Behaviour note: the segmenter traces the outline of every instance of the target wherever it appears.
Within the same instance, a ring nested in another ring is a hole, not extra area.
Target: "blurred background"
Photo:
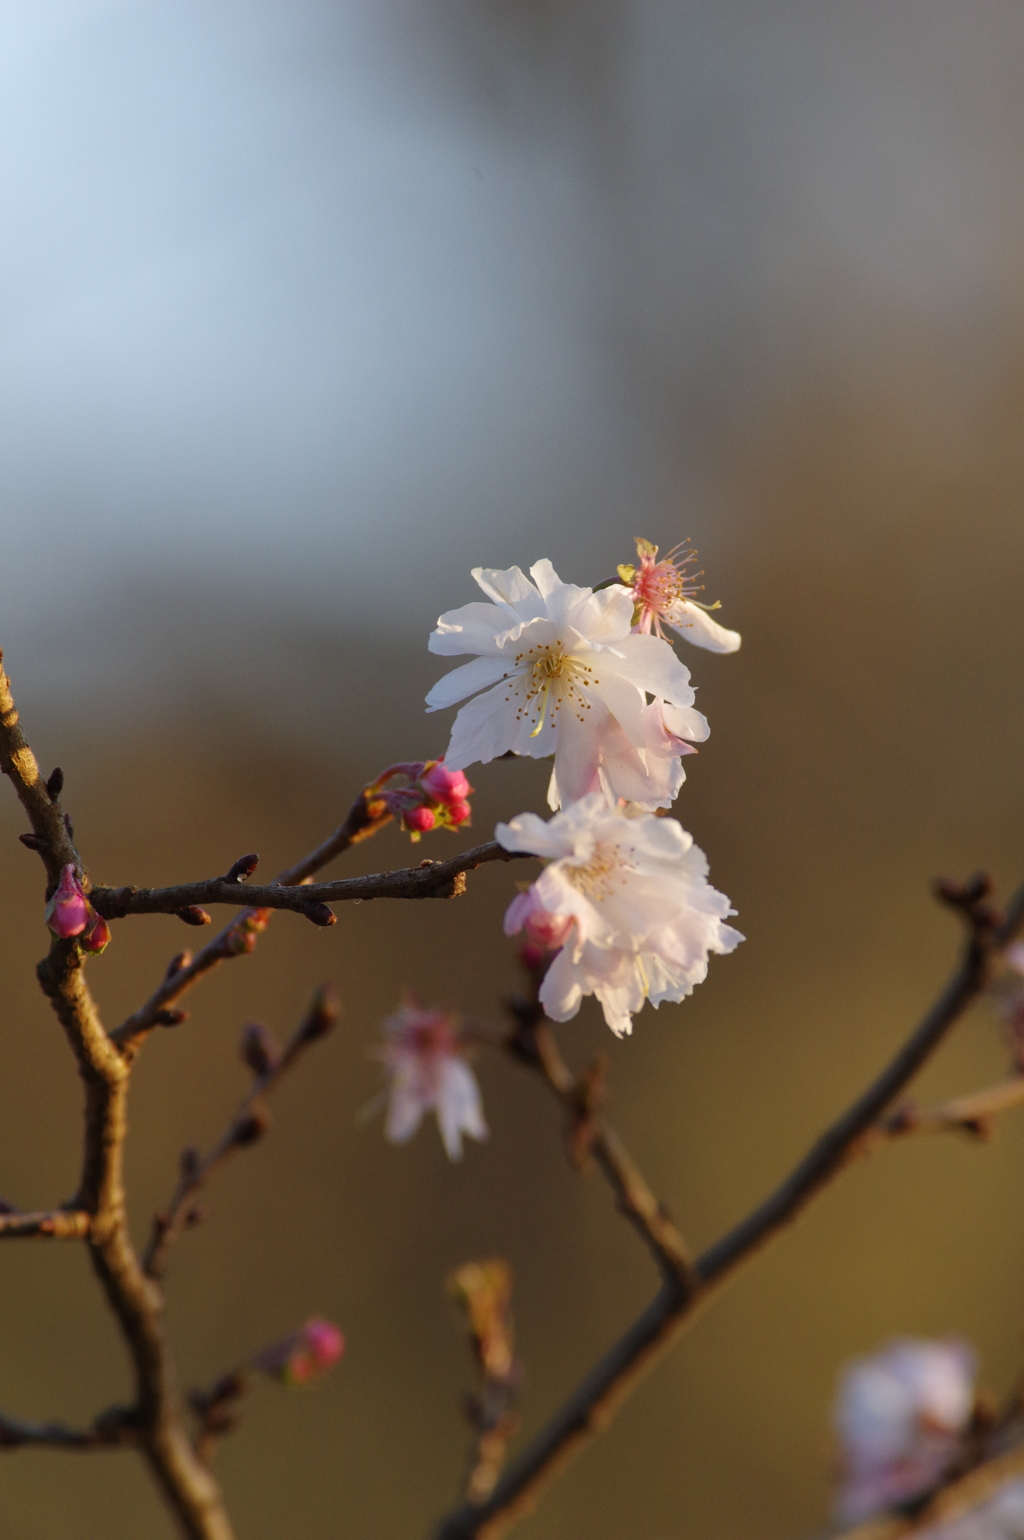
[[[0,639],[25,723],[46,770],[61,763],[80,844],[96,880],[160,884],[219,871],[253,848],[271,873],[318,842],[387,760],[443,753],[450,716],[425,718],[421,698],[442,667],[424,648],[437,613],[473,598],[469,567],[551,558],[567,580],[602,581],[642,534],[666,547],[688,534],[744,648],[728,659],[686,650],[712,730],[677,803],[749,939],[688,1002],[641,1015],[634,1038],[617,1044],[590,1007],[558,1034],[572,1062],[611,1055],[614,1120],[694,1246],[704,1245],[762,1195],[905,1035],[951,964],[957,927],[929,898],[929,879],[989,866],[1008,887],[1024,869],[1020,790],[1024,756],[1024,246],[1024,11],[1010,0],[627,4],[619,0],[185,0],[179,4],[9,0],[0,23]],[[277,1097],[273,1134],[216,1178],[206,1225],[181,1240],[167,1287],[184,1384],[202,1384],[315,1311],[340,1321],[350,1350],[332,1380],[302,1393],[265,1388],[219,1462],[241,1540],[425,1537],[464,1474],[470,1360],[442,1282],[459,1262],[499,1252],[512,1262],[529,1434],[653,1293],[653,1270],[601,1185],[566,1166],[555,1108],[526,1074],[496,1059],[478,1063],[493,1136],[450,1166],[432,1124],[398,1151],[354,1118],[380,1085],[368,1048],[404,982],[434,1001],[492,1016],[516,973],[499,925],[513,878],[490,868],[462,903],[351,907],[329,933],[280,915],[253,956],[224,969],[192,997],[189,1024],[150,1041],[137,1072],[128,1173],[138,1237],[171,1190],[181,1146],[215,1139],[246,1082],[235,1047],[246,1017],[287,1033],[321,978],[339,984],[344,1023]],[[980,1348],[984,1381],[1005,1391],[1024,1362],[1023,1120],[1008,1117],[993,1145],[911,1140],[862,1164],[716,1304],[516,1533],[541,1540],[780,1540],[818,1524],[829,1505],[829,1405],[840,1364],[897,1333],[968,1335]],[[40,876],[10,790],[1,802],[0,1194],[25,1208],[60,1201],[76,1184],[81,1098],[66,1046],[33,981],[43,944]],[[124,1358],[79,1247],[9,1246],[0,1257],[0,1406],[17,1416],[82,1420],[129,1391]],[[172,1526],[134,1458],[22,1452],[0,1460],[3,1532],[13,1540],[171,1540]],[[169,918],[124,921],[91,976],[109,1025],[133,1009],[193,935]],[[1007,1066],[995,1014],[978,1009],[926,1073],[921,1099],[986,1084]],[[546,768],[508,762],[475,770],[475,839],[544,796]],[[413,852],[393,828],[347,862],[352,873],[460,848],[439,834]]]

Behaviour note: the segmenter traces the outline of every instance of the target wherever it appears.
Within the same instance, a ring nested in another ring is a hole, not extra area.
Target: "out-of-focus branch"
[[[92,1217],[82,1209],[72,1208],[38,1212],[11,1212],[0,1214],[0,1240],[31,1237],[54,1239],[83,1239],[89,1232]]]
[[[510,1003],[518,1028],[509,1046],[516,1057],[534,1065],[565,1108],[569,1119],[567,1137],[570,1156],[578,1167],[591,1155],[614,1191],[617,1205],[650,1249],[664,1276],[686,1294],[696,1285],[693,1259],[679,1230],[661,1202],[655,1196],[615,1130],[599,1112],[603,1094],[603,1065],[577,1078],[568,1067],[538,1003],[520,997]]]
[[[415,899],[456,897],[465,891],[465,873],[486,863],[531,858],[522,852],[509,852],[495,842],[487,842],[445,862],[424,861],[420,866],[319,884],[285,885],[245,885],[244,891],[254,907],[307,913],[312,905],[381,898]],[[97,911],[107,919],[119,919],[131,914],[177,913],[216,904],[238,904],[240,884],[223,877],[161,889],[95,887],[89,897]]]
[[[988,984],[996,957],[1024,924],[1024,884],[1015,893],[1001,918],[987,905],[988,881],[980,876],[963,885],[943,884],[938,896],[962,912],[969,928],[963,959],[933,1006],[880,1074],[831,1125],[771,1195],[696,1260],[692,1287],[668,1276],[657,1296],[576,1388],[546,1426],[504,1472],[489,1499],[479,1504],[464,1503],[441,1521],[434,1540],[494,1540],[533,1507],[542,1489],[595,1435],[607,1427],[621,1403],[724,1283],[791,1224],[869,1142],[884,1112],[940,1044],[953,1025]]]
[[[334,993],[325,986],[318,991],[306,1015],[279,1056],[274,1055],[264,1048],[264,1064],[225,1132],[204,1158],[193,1151],[185,1151],[179,1184],[166,1208],[155,1217],[149,1242],[143,1256],[143,1268],[148,1278],[159,1278],[165,1270],[171,1247],[190,1222],[194,1209],[194,1199],[213,1171],[234,1153],[257,1142],[269,1126],[269,1115],[265,1107],[265,1099],[307,1048],[327,1033],[338,1019],[338,1008]]]
[[[76,1429],[57,1422],[35,1423],[13,1418],[0,1413],[0,1450],[12,1450],[27,1446],[43,1446],[71,1451],[93,1450],[103,1448],[119,1448],[138,1444],[138,1435],[130,1409],[115,1407],[97,1418],[89,1428]]]

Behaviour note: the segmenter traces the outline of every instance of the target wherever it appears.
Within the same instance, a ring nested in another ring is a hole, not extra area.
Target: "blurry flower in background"
[[[305,1384],[325,1374],[342,1356],[345,1344],[343,1334],[335,1324],[322,1318],[314,1317],[293,1333],[264,1349],[249,1361],[249,1366],[285,1383],[293,1385]]]
[[[426,697],[428,711],[440,710],[475,695],[457,714],[445,760],[452,769],[491,760],[509,751],[536,758],[556,757],[547,800],[553,809],[596,790],[605,778],[610,794],[657,805],[669,805],[683,779],[678,753],[669,751],[671,738],[654,732],[661,762],[653,775],[647,758],[652,725],[644,719],[648,693],[673,710],[669,731],[676,739],[704,739],[709,731],[704,717],[692,708],[695,697],[687,672],[664,641],[632,632],[634,604],[628,590],[616,584],[598,592],[563,582],[546,559],[531,567],[531,583],[519,569],[473,569],[473,577],[492,603],[475,602],[443,614],[429,640],[430,651],[445,656],[478,654],[438,682]]]
[[[443,1143],[450,1160],[462,1158],[462,1133],[480,1141],[488,1136],[478,1084],[465,1059],[454,1015],[440,1010],[425,1010],[412,1001],[404,1001],[397,1013],[382,1022],[385,1043],[377,1052],[390,1073],[385,1133],[392,1143],[405,1143],[415,1134],[426,1111],[435,1110]]]
[[[1006,972],[994,985],[993,994],[997,1009],[1005,1025],[1017,1070],[1024,1073],[1024,942],[1018,941],[1007,947],[1004,954]]]
[[[506,849],[534,853],[549,862],[530,890],[515,897],[505,915],[505,932],[558,936],[557,920],[574,924],[541,983],[539,999],[550,1019],[563,1022],[576,1014],[584,995],[593,994],[601,1002],[607,1024],[618,1036],[632,1031],[631,1015],[648,999],[653,1005],[682,999],[706,977],[709,953],[730,953],[744,937],[723,921],[734,912],[727,898],[708,885],[706,857],[677,821],[641,813],[632,816],[597,793],[581,800],[546,822],[528,812],[495,829],[496,838]]]
[[[836,1514],[843,1523],[856,1523],[887,1508],[921,1495],[936,1483],[955,1460],[973,1413],[976,1358],[971,1346],[960,1341],[928,1341],[902,1338],[875,1355],[853,1362],[843,1373],[833,1417],[841,1446],[842,1482],[836,1498]]]
[[[630,588],[634,603],[634,624],[638,633],[663,637],[662,622],[672,627],[685,639],[708,650],[721,653],[735,652],[741,645],[740,634],[722,627],[712,619],[708,611],[719,607],[717,603],[708,607],[694,598],[704,587],[696,581],[703,573],[688,574],[686,570],[696,559],[696,554],[684,541],[659,562],[657,558],[658,547],[641,538],[636,538],[639,566],[619,565],[618,573],[624,584]]]

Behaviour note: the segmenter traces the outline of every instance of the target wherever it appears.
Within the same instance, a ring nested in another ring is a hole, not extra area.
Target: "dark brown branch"
[[[279,1057],[269,1060],[244,1098],[225,1132],[204,1158],[189,1153],[183,1158],[181,1179],[167,1207],[155,1217],[149,1242],[143,1256],[143,1269],[147,1276],[156,1279],[163,1275],[173,1244],[190,1223],[196,1196],[214,1170],[234,1153],[255,1143],[269,1127],[269,1116],[265,1110],[265,1099],[307,1048],[330,1030],[337,1018],[338,1011],[333,994],[326,987],[317,992],[311,1007]]]
[[[224,961],[250,953],[272,917],[273,909],[247,907],[193,957],[186,954],[153,995],[112,1034],[114,1040],[125,1052],[132,1053],[149,1031],[159,1024],[160,1013],[179,999],[207,973]],[[350,848],[373,836],[390,821],[391,815],[371,816],[365,794],[361,791],[354,801],[343,823],[326,840],[296,863],[277,876],[274,886],[291,887],[306,884],[308,879]],[[251,889],[236,889],[236,895],[242,890],[249,896]]]
[[[0,1240],[16,1238],[35,1237],[54,1239],[82,1239],[89,1233],[91,1218],[88,1212],[80,1209],[60,1209],[51,1211],[21,1213],[13,1212],[0,1215]]]
[[[98,1417],[90,1428],[76,1430],[58,1422],[35,1423],[12,1418],[0,1413],[0,1450],[12,1450],[27,1446],[42,1446],[71,1451],[121,1448],[138,1444],[138,1434],[130,1410],[116,1407]]]
[[[971,927],[963,959],[934,1005],[879,1076],[822,1135],[777,1190],[701,1256],[695,1264],[695,1286],[689,1289],[675,1279],[666,1281],[658,1295],[584,1379],[550,1421],[509,1466],[486,1503],[460,1505],[435,1530],[435,1540],[494,1540],[534,1505],[542,1488],[600,1431],[607,1427],[619,1406],[721,1286],[793,1222],[869,1142],[878,1120],[989,982],[995,957],[1024,923],[1024,885],[1015,892],[1001,921],[980,903],[984,894],[965,884],[963,901],[941,895],[962,909]]]
[[[489,862],[524,859],[524,853],[507,851],[495,842],[487,842],[445,862],[425,861],[417,867],[318,884],[288,885],[244,885],[242,889],[254,908],[283,909],[301,913],[316,903],[329,904],[345,901],[367,901],[378,898],[413,899],[454,897],[465,891],[465,873]],[[89,894],[95,909],[107,919],[119,919],[131,914],[174,914],[195,906],[239,903],[240,884],[222,877],[163,889],[96,888]]]
[[[7,676],[3,668],[3,654],[0,650],[0,772],[9,777],[32,825],[34,840],[33,847],[43,860],[50,883],[56,884],[65,865],[72,864],[82,870],[81,859],[73,841],[68,821],[58,800],[64,777],[52,774],[48,784],[41,775],[37,761],[23,734]]]

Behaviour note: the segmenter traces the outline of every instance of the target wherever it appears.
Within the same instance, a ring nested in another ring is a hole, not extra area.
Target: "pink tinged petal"
[[[572,851],[573,846],[554,820],[547,822],[534,813],[522,813],[507,823],[499,823],[495,829],[495,839],[505,850],[529,853],[548,858],[561,857]]]
[[[680,663],[669,643],[654,636],[633,633],[617,644],[623,654],[623,658],[611,657],[606,666],[641,690],[681,707],[692,707],[695,697],[688,669]]]
[[[472,1072],[463,1060],[450,1055],[444,1059],[439,1069],[439,1086],[437,1098],[437,1120],[446,1152],[452,1161],[462,1158],[462,1132],[479,1141],[488,1137],[488,1130],[483,1116],[482,1101],[478,1084]]]
[[[601,740],[599,757],[602,774],[612,799],[621,797],[649,811],[656,807],[669,807],[674,800],[685,778],[678,756],[648,753],[646,763],[615,720],[610,718]]]
[[[692,707],[680,707],[667,702],[662,702],[662,715],[666,729],[678,738],[699,742],[705,741],[709,736],[710,729],[707,721],[701,712]]]
[[[508,569],[473,568],[471,574],[481,589],[515,621],[527,621],[546,615],[546,607],[543,599],[537,588],[528,580],[519,566]]]
[[[563,804],[573,803],[594,792],[599,785],[600,751],[600,737],[609,719],[607,709],[602,700],[593,698],[590,710],[584,712],[582,721],[574,712],[572,703],[567,701],[558,714],[557,742],[554,769],[558,793]],[[596,698],[596,689],[591,692]]]
[[[663,612],[662,619],[670,625],[686,640],[704,649],[719,653],[729,653],[737,651],[741,644],[741,635],[720,625],[704,609],[688,600],[680,599]]]
[[[510,616],[508,610],[494,605],[473,602],[454,610],[446,612],[439,617],[437,627],[428,640],[428,649],[436,655],[457,655],[467,653],[495,656],[504,641],[514,640],[522,628],[523,622]]]
[[[63,867],[59,884],[45,909],[44,918],[52,933],[62,939],[69,939],[85,931],[91,916],[91,907],[86,898],[74,864],[69,863]]]
[[[539,999],[549,1019],[558,1022],[569,1020],[578,1013],[584,991],[577,969],[570,956],[568,948],[563,948],[555,957],[544,976],[539,993]]]
[[[521,932],[535,905],[535,900],[532,888],[516,895],[507,907],[503,921],[503,930],[505,935],[510,937]]]
[[[510,659],[502,657],[477,657],[446,675],[434,685],[426,697],[427,712],[431,712],[448,707],[494,684],[509,674],[511,666]]]

